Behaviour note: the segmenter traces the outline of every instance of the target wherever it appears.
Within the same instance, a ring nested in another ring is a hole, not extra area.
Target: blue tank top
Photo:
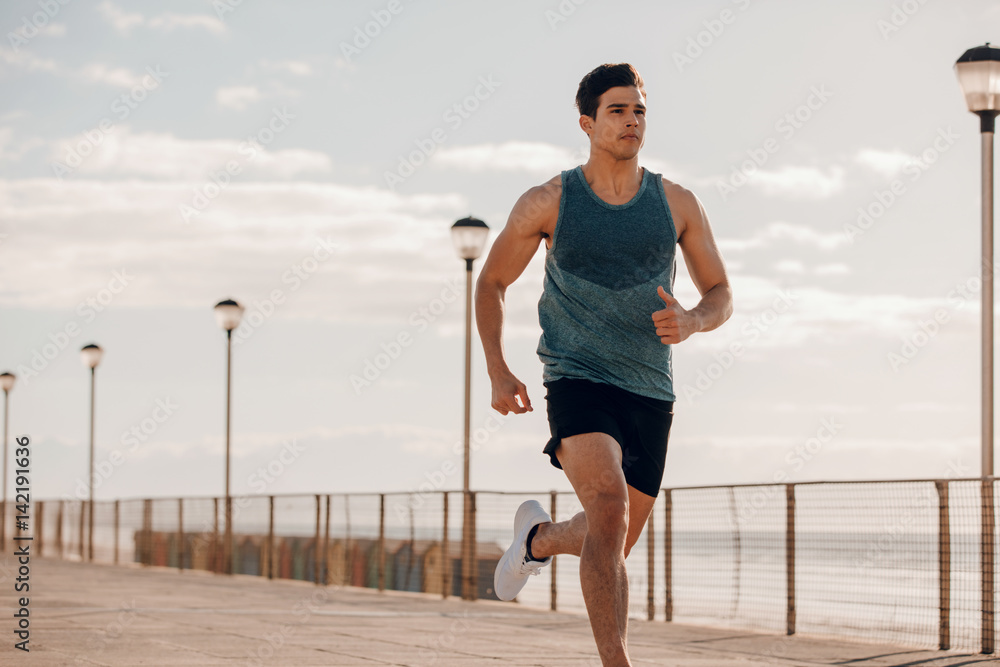
[[[660,177],[644,168],[640,189],[629,202],[615,206],[600,199],[586,181],[581,166],[562,172],[562,191],[557,222],[545,260],[545,274],[538,312],[542,332],[536,352],[543,363],[543,383],[561,378],[580,378],[610,384],[631,392],[656,399],[674,401],[671,346],[659,341],[651,315],[666,306],[656,291],[659,284],[672,295],[676,268],[676,231]]]

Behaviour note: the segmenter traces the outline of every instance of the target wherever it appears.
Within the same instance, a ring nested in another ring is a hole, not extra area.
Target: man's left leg
[[[555,554],[569,554],[579,556],[581,551],[584,537],[587,531],[586,513],[581,511],[568,520],[555,523],[546,522],[539,525],[531,541],[531,554],[539,560]],[[628,506],[629,519],[624,553],[626,558],[642,532],[654,505],[656,499],[628,485]]]

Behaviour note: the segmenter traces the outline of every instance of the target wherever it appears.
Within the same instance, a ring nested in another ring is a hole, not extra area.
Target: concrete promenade
[[[266,580],[245,576],[228,577],[156,568],[117,567],[32,558],[30,576],[30,654],[15,649],[15,596],[9,570],[0,595],[0,665],[25,666],[107,665],[137,666],[250,665],[438,666],[442,667],[599,666],[588,620],[584,616],[527,609],[514,604],[484,601],[472,603],[418,594],[317,586],[303,582]],[[803,666],[832,665],[859,667],[974,665],[1000,664],[996,659],[976,654],[913,650],[901,647],[761,634],[655,622],[631,621],[629,641],[634,664],[712,667],[771,665]]]

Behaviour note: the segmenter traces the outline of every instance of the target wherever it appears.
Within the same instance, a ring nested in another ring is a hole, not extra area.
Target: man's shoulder
[[[673,181],[661,176],[664,191],[668,198],[676,199],[678,203],[685,203],[689,204],[694,202],[696,198],[695,194],[687,188]]]
[[[530,188],[521,196],[517,204],[522,213],[534,217],[544,217],[553,213],[558,213],[559,205],[562,192],[562,179],[560,173],[545,182]]]

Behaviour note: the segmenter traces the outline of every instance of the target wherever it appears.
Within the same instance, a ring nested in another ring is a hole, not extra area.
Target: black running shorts
[[[562,469],[554,451],[561,439],[585,433],[598,432],[608,434],[618,442],[622,449],[622,467],[627,484],[645,494],[654,497],[658,496],[663,476],[669,433],[672,422],[674,402],[645,397],[608,384],[582,379],[561,378],[543,383],[547,390],[546,398],[551,437],[542,451],[549,455],[552,466]]]

